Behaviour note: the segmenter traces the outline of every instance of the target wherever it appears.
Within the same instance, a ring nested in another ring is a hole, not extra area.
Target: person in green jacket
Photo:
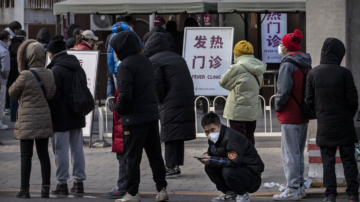
[[[226,103],[224,113],[224,118],[229,119],[230,125],[231,128],[243,134],[255,145],[254,133],[256,128],[256,120],[262,116],[262,111],[261,102],[259,98],[259,91],[263,84],[263,75],[266,70],[267,64],[255,58],[253,54],[254,50],[252,44],[244,40],[242,40],[236,44],[233,51],[235,60],[233,65],[231,65],[229,69],[222,77],[219,83],[225,89],[230,90]]]

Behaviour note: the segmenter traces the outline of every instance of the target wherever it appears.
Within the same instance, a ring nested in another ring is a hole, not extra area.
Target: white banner
[[[234,30],[232,27],[191,27],[185,29],[184,44],[183,56],[186,61],[192,77],[194,85],[194,91],[196,96],[209,96],[228,95],[228,91],[224,89],[219,85],[219,81],[224,73],[227,71],[232,63],[233,38]]]
[[[86,74],[87,78],[87,85],[95,100],[96,79],[100,51],[67,51],[68,54],[76,56],[84,70]],[[93,111],[87,115],[86,118],[86,125],[84,129],[83,127],[83,136],[90,137],[92,132],[93,115]],[[47,60],[46,67],[51,62],[48,56],[47,55]]]
[[[261,14],[261,18],[265,20],[261,23],[262,52],[262,61],[266,63],[281,63],[281,60],[285,57],[283,56],[278,54],[278,47],[284,35],[287,34],[287,14],[281,13],[270,13],[265,16],[265,14]]]

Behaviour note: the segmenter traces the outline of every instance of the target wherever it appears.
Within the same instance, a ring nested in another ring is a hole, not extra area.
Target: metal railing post
[[[265,134],[267,132],[266,121],[266,102],[264,97],[260,95],[259,96],[259,97],[262,101],[263,99],[264,107],[264,120]]]
[[[276,98],[276,95],[274,95],[270,97],[269,101],[270,111],[269,109],[270,115],[270,132],[272,133],[273,132],[272,127],[272,115],[271,106],[272,100],[275,96]]]
[[[214,112],[215,114],[215,108],[216,100],[219,98],[223,98],[225,101],[225,103],[227,99],[223,96],[219,96],[215,97],[213,101],[213,106]],[[230,127],[229,119],[227,119],[227,126]]]

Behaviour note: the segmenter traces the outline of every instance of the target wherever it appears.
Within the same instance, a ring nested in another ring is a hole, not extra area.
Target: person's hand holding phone
[[[208,154],[206,153],[200,157],[202,158],[197,160],[199,160],[199,161],[205,165],[210,165],[210,160],[208,160],[212,157],[208,156]]]

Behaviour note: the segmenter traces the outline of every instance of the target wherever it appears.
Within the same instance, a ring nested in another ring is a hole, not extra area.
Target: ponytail
[[[80,44],[83,40],[84,39],[82,35],[80,34],[81,35],[76,35],[76,41],[75,45],[76,45]]]

